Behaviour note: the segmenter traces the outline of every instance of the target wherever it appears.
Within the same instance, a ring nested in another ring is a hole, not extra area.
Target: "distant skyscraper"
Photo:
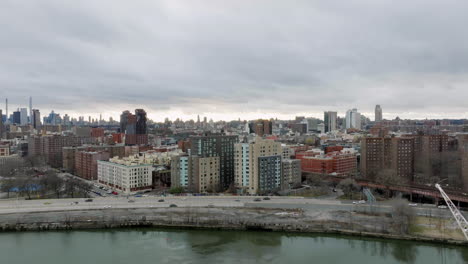
[[[32,112],[32,124],[34,129],[39,130],[41,126],[40,111],[37,109],[33,109]]]
[[[55,125],[61,124],[61,120],[62,122],[60,115],[54,112],[54,111],[50,111],[52,112],[46,117],[44,117],[44,124],[48,124]]]
[[[120,133],[126,133],[126,131],[128,120],[128,115],[132,114],[127,110],[125,112],[124,110],[120,116]]]
[[[18,108],[18,110],[13,112],[13,118],[12,122],[13,124],[17,124],[17,125],[21,124],[21,112],[19,110]]]
[[[21,108],[20,111],[21,112],[20,115],[20,124],[23,125],[29,124],[28,123],[28,112],[27,108]]]
[[[2,110],[0,108],[0,139],[2,138],[3,132],[4,131],[3,120]]]
[[[120,132],[125,134],[125,143],[128,145],[145,145],[148,143],[147,126],[147,121],[146,112],[142,109],[135,109],[135,115],[129,112],[130,111],[125,111],[121,114],[120,119]]]
[[[380,105],[376,105],[375,110],[375,122],[381,122],[382,120],[382,109]]]
[[[63,118],[63,124],[66,125],[70,125],[70,116],[67,115],[69,114],[65,114]]]
[[[29,102],[29,123],[31,123],[32,125],[33,121],[33,116],[32,101],[32,97],[30,97]]]
[[[6,124],[10,123],[9,122],[9,118],[8,105],[8,100],[7,97],[5,101],[6,105],[5,107],[6,107],[5,111],[6,109],[6,114],[5,112],[6,116]]]
[[[345,120],[346,125],[346,129],[353,128],[357,129],[361,129],[361,115],[357,110],[355,107],[354,109],[350,110],[347,111],[346,116],[346,122]]]
[[[136,130],[136,134],[143,135],[147,134],[147,116],[146,118],[147,113],[142,109],[136,109],[135,112],[136,118],[137,116]]]
[[[325,113],[324,111],[324,116],[325,132],[329,132],[334,131],[337,129],[337,112],[331,111],[326,111]]]

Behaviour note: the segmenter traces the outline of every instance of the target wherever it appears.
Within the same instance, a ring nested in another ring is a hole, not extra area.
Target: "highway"
[[[263,197],[240,196],[183,196],[161,197],[150,196],[148,197],[130,197],[129,198],[123,197],[107,197],[93,198],[91,202],[86,202],[86,198],[64,199],[26,200],[0,200],[0,214],[17,213],[57,211],[82,210],[111,210],[114,208],[157,208],[168,207],[172,204],[178,207],[247,207],[297,209],[302,209],[308,211],[335,211],[339,210],[343,211],[370,212],[391,213],[392,209],[391,205],[387,203],[378,203],[374,205],[362,204],[354,204],[350,201],[316,199],[312,199],[299,197],[270,197],[269,200],[263,200]],[[447,209],[439,209],[432,205],[428,205],[413,207],[417,215],[424,216],[433,216],[450,218],[452,213]],[[254,201],[257,197],[261,201]]]

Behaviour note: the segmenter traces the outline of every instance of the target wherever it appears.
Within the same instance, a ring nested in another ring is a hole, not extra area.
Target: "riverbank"
[[[75,231],[22,232],[8,232],[0,233],[0,253],[3,257],[2,261],[9,264],[39,263],[56,264],[72,264],[93,263],[108,264],[149,263],[157,262],[162,264],[185,263],[227,263],[264,264],[301,263],[347,263],[351,261],[355,263],[392,264],[403,263],[422,264],[443,263],[460,264],[468,262],[468,248],[463,246],[396,240],[325,234],[279,232],[223,231],[210,229],[194,230],[175,228],[133,228],[79,230]]]
[[[391,217],[387,214],[372,214],[357,212],[337,210],[333,211],[319,210],[286,209],[243,207],[161,207],[157,208],[117,208],[95,209],[57,210],[29,212],[5,213],[0,214],[0,231],[34,231],[124,228],[140,227],[231,230],[275,231],[286,232],[336,234],[393,239],[460,245],[468,245],[465,240],[441,235],[434,232],[429,235],[396,235],[399,229],[393,222]]]

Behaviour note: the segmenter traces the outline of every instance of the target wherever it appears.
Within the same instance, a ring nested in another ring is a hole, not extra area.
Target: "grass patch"
[[[424,233],[424,232],[426,228],[422,227],[422,226],[415,224],[411,224],[409,227],[409,232],[412,236],[413,235]]]
[[[345,194],[338,197],[338,199],[343,200],[362,200],[360,199],[366,200],[363,194],[362,196],[362,193],[358,192],[357,192],[355,193],[350,194],[352,195]]]
[[[326,195],[329,193],[328,190],[321,188],[312,188],[310,189],[301,191],[296,193],[294,192],[292,192],[288,195],[291,196],[310,197],[317,197],[321,196]]]

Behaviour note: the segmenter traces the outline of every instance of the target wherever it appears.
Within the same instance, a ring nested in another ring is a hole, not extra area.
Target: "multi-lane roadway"
[[[264,199],[263,197],[237,196],[209,196],[199,197],[195,196],[177,197],[157,197],[111,197],[93,198],[91,201],[84,198],[66,199],[28,200],[0,200],[0,214],[22,212],[37,212],[56,211],[79,210],[111,210],[114,208],[157,208],[174,206],[181,207],[246,207],[279,208],[290,209],[299,208],[305,210],[335,211],[340,210],[366,212],[374,212],[391,213],[392,209],[392,205],[387,203],[378,203],[373,205],[365,204],[354,204],[348,201],[313,199],[291,197],[273,197]],[[425,206],[419,205],[414,208],[417,215],[451,217],[449,209],[441,209],[434,206]]]

